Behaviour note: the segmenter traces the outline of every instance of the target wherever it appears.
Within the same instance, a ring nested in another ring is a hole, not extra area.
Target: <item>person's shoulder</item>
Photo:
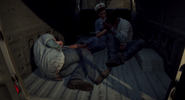
[[[51,34],[47,33],[45,34],[44,34],[40,37],[55,37]]]
[[[122,22],[131,23],[129,21],[120,17],[120,19]]]
[[[131,25],[129,21],[125,19],[120,18],[120,22],[121,20],[122,24],[127,25]]]
[[[52,34],[48,33],[45,34],[39,37],[45,40],[46,39],[55,39],[55,38]]]
[[[52,34],[48,33],[46,33],[42,35],[37,39],[40,43],[41,41],[45,46],[45,43],[49,40],[55,40],[55,38]]]
[[[95,25],[99,25],[100,21],[100,18],[95,21]]]
[[[99,18],[94,22],[96,23],[100,21],[100,18]]]

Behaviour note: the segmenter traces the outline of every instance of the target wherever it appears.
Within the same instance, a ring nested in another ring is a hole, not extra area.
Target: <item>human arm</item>
[[[63,50],[62,49],[62,47],[56,42],[54,41],[56,40],[50,39],[52,40],[48,40],[46,43],[46,47],[55,49],[59,51]]]
[[[94,25],[95,27],[95,32],[98,33],[99,31],[100,25],[98,20],[96,20]]]
[[[68,47],[71,49],[79,48],[83,48],[86,49],[90,51],[90,50],[87,46],[86,44],[75,44]]]
[[[97,38],[99,38],[107,32],[107,30],[105,28],[104,30],[96,34]]]
[[[107,30],[105,29],[101,30],[102,26],[100,29],[101,24],[100,26],[99,22],[100,24],[99,20],[99,19],[95,21],[95,30],[97,38],[99,38],[107,32]]]
[[[120,33],[114,28],[113,27],[108,31],[116,36],[114,37],[118,39],[120,43],[124,43],[126,41],[126,37]]]
[[[71,49],[78,48],[78,47],[75,43],[74,45],[70,45],[69,48]]]
[[[96,34],[97,38],[99,38],[107,32],[108,29],[109,31],[112,27],[116,28],[118,26],[112,25],[108,25],[107,27],[107,25],[104,21],[103,24],[103,29],[101,29],[102,27],[100,29],[100,30],[104,30]],[[105,26],[105,24],[106,24],[106,25]]]
[[[130,34],[131,25],[128,21],[124,20],[121,20],[119,24],[116,25],[120,25],[116,27],[118,27],[118,30],[114,29],[116,28],[111,28],[110,33],[114,34],[115,36],[116,37],[121,39],[119,39],[121,44],[122,43],[124,42],[122,41],[126,41],[128,38],[128,34]],[[120,38],[120,37],[124,37],[125,38]]]
[[[119,43],[124,43],[126,41],[126,37],[120,33],[115,29],[117,26],[113,25],[110,24],[110,21],[108,25],[106,22],[103,22],[103,25],[106,30],[108,30],[108,32],[114,34],[116,38],[121,42]]]
[[[123,20],[121,24],[120,22],[120,26],[119,31],[124,37],[125,35],[125,37],[127,40],[130,33],[131,35],[130,30],[132,30],[132,27],[130,23],[131,22],[129,22],[125,20]]]
[[[79,48],[86,48],[87,47],[86,44],[73,44],[75,45],[70,45],[69,47],[70,49]]]

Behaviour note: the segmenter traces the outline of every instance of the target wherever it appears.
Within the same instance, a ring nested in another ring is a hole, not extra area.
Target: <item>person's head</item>
[[[61,46],[63,46],[63,42],[57,37],[55,37],[55,42],[59,44]]]
[[[112,26],[113,25],[117,25],[119,22],[119,20],[117,14],[113,13],[115,12],[113,11],[110,17],[108,17],[105,21],[106,23],[110,22]]]
[[[95,6],[95,10],[99,16],[103,19],[107,16],[106,15],[105,4],[104,3],[100,3]]]

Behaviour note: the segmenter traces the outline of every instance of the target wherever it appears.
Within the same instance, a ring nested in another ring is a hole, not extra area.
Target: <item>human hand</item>
[[[63,47],[63,43],[60,39],[60,41],[55,41],[62,47]]]
[[[97,34],[101,32],[99,31],[98,31],[94,33],[96,33]]]
[[[103,27],[108,30],[110,30],[112,27],[111,23],[109,21],[108,24],[105,22],[103,22]]]
[[[112,25],[112,28],[113,26],[116,30],[117,26],[118,25]]]

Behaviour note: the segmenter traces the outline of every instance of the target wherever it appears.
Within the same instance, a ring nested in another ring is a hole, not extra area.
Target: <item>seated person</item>
[[[106,34],[107,30],[105,29],[104,28],[102,23],[103,23],[104,20],[105,22],[106,16],[105,4],[103,3],[99,3],[101,4],[97,4],[95,7],[95,10],[100,17],[100,18],[95,21],[95,26],[96,36],[89,39],[81,42],[81,44],[76,44],[69,47],[72,48],[84,48],[90,51],[92,52],[90,53],[96,53],[94,52],[100,51],[104,49],[105,49],[106,45]]]
[[[105,30],[106,28],[109,33],[108,35],[107,33],[107,38],[106,43],[108,51],[108,61],[106,63],[107,67],[114,67],[119,65],[120,64],[124,64],[124,61],[126,61],[130,59],[132,57],[140,50],[145,46],[145,41],[141,39],[133,40],[132,41],[133,34],[132,27],[130,23],[126,20],[118,17],[116,15],[113,10],[113,12],[110,17],[107,18],[105,23],[104,21],[103,24]],[[120,51],[120,48],[123,52],[119,57],[118,52],[119,51]],[[118,59],[122,58],[121,59],[121,60]]]
[[[41,72],[45,77],[50,79],[52,80],[61,81],[63,77],[65,77],[69,75],[71,75],[69,82],[67,83],[67,87],[70,89],[77,89],[85,91],[92,91],[93,87],[93,83],[85,82],[84,80],[86,76],[86,75],[97,85],[101,83],[109,74],[111,70],[112,69],[108,69],[104,71],[100,71],[94,61],[93,57],[89,51],[85,49],[79,48],[75,49],[71,49],[63,46],[63,42],[57,38],[54,38],[54,36],[50,34],[44,34],[37,39],[33,46],[33,48],[34,60],[36,64],[41,71]]]

